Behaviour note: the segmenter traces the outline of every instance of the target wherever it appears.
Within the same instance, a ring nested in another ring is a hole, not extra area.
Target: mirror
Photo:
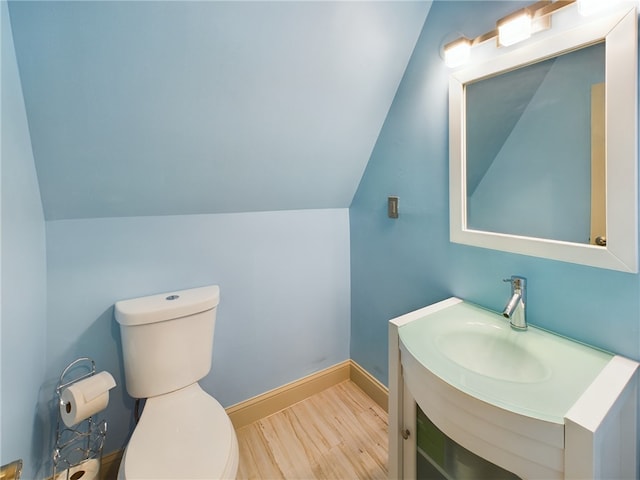
[[[593,134],[592,122],[604,126],[604,96],[600,94],[605,78],[605,50],[603,42],[474,82],[465,84],[466,146],[466,183],[467,227],[471,229],[574,242],[596,244],[595,237],[606,238],[606,225],[602,225],[591,242],[591,199],[599,195],[592,195],[592,137],[599,138]],[[604,151],[593,159],[604,165]],[[597,187],[604,191],[604,184],[595,181]],[[518,198],[513,203],[507,198]],[[517,178],[526,178],[526,184]],[[598,155],[601,149],[594,149]]]
[[[545,36],[503,53],[498,51],[489,60],[451,74],[449,83],[450,145],[450,235],[453,242],[629,272],[637,272],[637,200],[636,107],[637,17],[634,9],[587,22],[573,12],[573,19],[559,28],[548,31]]]

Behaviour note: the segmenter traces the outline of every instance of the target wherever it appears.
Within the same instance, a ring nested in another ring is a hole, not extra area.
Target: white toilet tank
[[[216,308],[219,302],[219,286],[207,286],[192,289],[121,301],[115,303],[115,317],[120,325],[127,391],[132,397],[147,398],[175,391],[198,381],[209,373],[211,367]]]

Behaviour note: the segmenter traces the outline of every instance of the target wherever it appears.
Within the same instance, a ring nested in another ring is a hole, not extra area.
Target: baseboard
[[[117,451],[103,455],[101,461],[100,474],[99,476],[100,480],[116,480],[119,467],[124,451],[122,450]]]
[[[282,410],[312,395],[350,378],[350,359],[338,364],[267,392],[227,408],[226,410],[236,430],[267,416]]]
[[[350,380],[360,388],[381,407],[388,412],[388,389],[358,364],[352,360],[347,360],[338,364],[229,407],[226,410],[235,428],[238,429],[284,409],[313,395],[344,381]],[[112,480],[116,478],[123,451],[120,450],[112,453],[103,455],[101,465],[100,480]]]
[[[388,412],[388,405],[389,391],[387,387],[380,382],[358,364],[352,360],[350,360],[350,380],[360,388],[383,409]]]
[[[387,412],[388,406],[388,389],[353,360],[347,360],[338,364],[303,378],[239,403],[226,409],[227,413],[236,429],[240,428],[272,414],[276,413],[319,392],[346,380],[351,380]]]

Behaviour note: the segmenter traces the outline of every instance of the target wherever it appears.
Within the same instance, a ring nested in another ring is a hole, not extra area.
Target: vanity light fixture
[[[607,10],[622,4],[626,0],[577,0],[577,4],[579,13],[584,16],[588,16],[593,15],[597,13],[601,13]]]
[[[470,58],[471,48],[492,39],[497,39],[497,46],[509,46],[527,39],[532,35],[551,26],[551,17],[554,12],[580,1],[585,1],[608,4],[610,2],[616,3],[622,0],[542,0],[514,12],[498,20],[496,24],[496,29],[488,32],[473,39],[462,37],[445,45],[444,50],[445,63],[451,68],[462,65]]]
[[[445,62],[447,66],[452,68],[463,64],[467,62],[469,58],[472,44],[471,40],[465,37],[462,37],[444,46],[444,52]]]
[[[498,39],[499,46],[509,46],[529,38],[532,33],[532,18],[530,12],[526,9],[522,9],[507,16],[497,21]]]

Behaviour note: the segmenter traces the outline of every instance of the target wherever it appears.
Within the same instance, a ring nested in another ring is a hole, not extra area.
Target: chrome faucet
[[[526,295],[526,278],[514,275],[508,279],[504,279],[504,282],[510,282],[511,286],[511,296],[503,312],[503,317],[510,319],[510,324],[513,329],[520,330],[527,330],[526,311],[526,304],[527,300]]]

